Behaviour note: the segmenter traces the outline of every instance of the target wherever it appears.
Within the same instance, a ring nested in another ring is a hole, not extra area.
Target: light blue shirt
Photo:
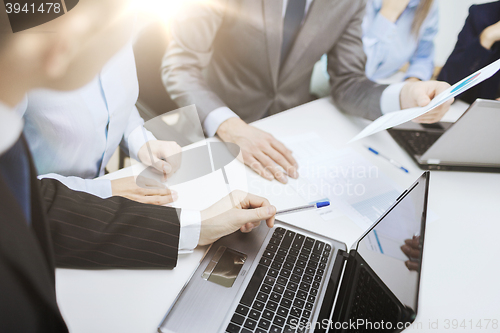
[[[129,153],[131,157],[138,160],[138,151],[147,141],[156,140],[152,133],[142,128],[144,123],[135,106],[138,96],[139,88],[133,51],[131,43],[113,57],[90,83],[75,91],[63,92],[41,89],[30,91],[25,99],[17,108],[17,117],[24,115],[25,126],[24,132],[39,174],[38,179],[50,178],[59,180],[69,188],[73,190],[86,192],[103,198],[112,197],[111,180],[92,179],[104,174],[104,168],[119,145]],[[182,209],[180,216],[179,253],[189,253],[198,245],[201,228],[201,212]],[[0,121],[9,120],[2,112],[2,105],[0,102]],[[19,128],[11,122],[8,127],[14,129]],[[0,143],[0,152],[4,149]]]
[[[119,145],[128,152],[132,158],[137,159],[138,150],[149,140],[156,140],[148,130],[146,140],[141,130],[144,123],[135,106],[139,90],[135,62],[132,46],[130,43],[110,60],[90,83],[78,90],[63,92],[41,89],[30,91],[25,100],[18,108],[19,115],[24,115],[25,124],[24,133],[28,142],[40,178],[52,178],[57,179],[73,190],[82,191],[104,198],[112,196],[111,184],[109,180],[94,180],[93,178],[103,175],[105,167]]]
[[[412,25],[420,0],[411,0],[406,8],[394,24],[380,14],[383,0],[368,0],[365,17],[362,25],[364,50],[367,56],[366,71],[367,76],[372,80],[387,78],[395,73],[405,64],[409,61],[409,67],[404,78],[415,77],[423,81],[431,79],[434,68],[434,39],[438,30],[438,5],[435,0],[416,37],[412,32]]]

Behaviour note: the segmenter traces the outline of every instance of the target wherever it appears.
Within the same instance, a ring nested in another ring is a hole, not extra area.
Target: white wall
[[[438,1],[440,14],[439,17],[440,21],[439,26],[439,31],[435,39],[436,49],[436,55],[435,62],[436,66],[443,66],[454,47],[458,36],[468,15],[468,9],[473,4],[491,2],[494,0],[434,0]]]

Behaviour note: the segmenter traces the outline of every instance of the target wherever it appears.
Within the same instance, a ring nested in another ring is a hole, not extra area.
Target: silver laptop
[[[232,333],[271,332],[366,332],[377,330],[400,332],[414,321],[417,311],[420,275],[426,218],[429,175],[428,170],[408,189],[395,202],[349,250],[344,243],[279,221],[271,230],[263,222],[260,227],[247,234],[237,232],[214,243],[158,327],[158,332],[228,332]]]
[[[421,169],[442,170],[500,172],[500,149],[498,145],[500,138],[499,126],[500,122],[500,101],[477,99],[454,124],[439,123],[433,124],[418,124],[410,122],[388,130],[391,135],[396,141],[413,159]]]

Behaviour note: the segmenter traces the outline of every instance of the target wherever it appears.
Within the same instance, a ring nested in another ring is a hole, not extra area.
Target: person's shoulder
[[[498,12],[499,14],[498,15],[500,16],[500,11],[499,13],[500,7],[500,1],[493,1],[495,2],[491,2],[482,4],[475,4],[469,7],[469,15],[474,16],[481,15],[481,16],[487,13],[489,14],[493,12]]]

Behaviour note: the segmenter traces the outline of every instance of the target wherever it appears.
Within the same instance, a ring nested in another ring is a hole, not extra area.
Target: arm
[[[57,180],[62,183],[70,189],[76,191],[85,192],[96,196],[104,199],[113,196],[111,181],[106,179],[85,179],[77,177],[72,176],[68,177],[53,173],[49,173],[51,174],[39,175],[38,179],[43,179],[48,178]]]
[[[134,105],[128,121],[128,123],[124,133],[122,141],[120,145],[124,150],[129,152],[129,156],[135,160],[140,161],[138,156],[140,148],[148,141],[156,140],[155,136],[149,131],[144,128],[144,119],[140,116],[136,106]]]
[[[43,179],[41,185],[44,212],[48,218],[56,260],[56,265],[60,267],[85,268],[171,268],[176,265],[178,249],[188,251],[198,244],[203,245],[209,244],[224,236],[237,231],[248,232],[259,225],[262,220],[266,220],[268,227],[273,227],[276,208],[265,199],[236,190],[210,207],[200,212],[184,211],[168,207],[148,206],[125,199],[117,197],[104,200],[85,193],[72,191],[56,180]]]
[[[361,25],[364,14],[364,1],[359,1],[359,7],[350,23],[346,28],[342,36],[332,50],[328,51],[328,70],[331,80],[332,88],[331,93],[335,103],[341,109],[351,114],[371,119],[375,119],[382,115],[381,110],[380,101],[382,93],[387,86],[377,84],[369,80],[365,75],[365,69],[366,57],[363,51]]]
[[[428,16],[424,22],[419,39],[417,48],[414,54],[410,60],[410,65],[406,73],[405,79],[412,78],[416,78],[422,81],[430,80],[434,71],[434,58],[435,50],[434,39],[438,31],[439,21],[438,5],[435,3]]]
[[[212,44],[222,23],[227,0],[219,0],[208,3],[199,3],[191,6],[175,19],[171,26],[171,38],[162,65],[162,76],[163,82],[172,99],[180,106],[195,104],[203,124],[208,114],[217,109],[226,106],[224,102],[209,88],[203,77],[202,70],[208,66],[213,53]]]
[[[482,46],[480,38],[482,31],[478,31],[475,27],[474,20],[475,6],[471,6],[468,17],[461,32],[460,33],[454,49],[440,73],[438,79],[449,83],[454,84],[466,77],[468,75],[478,70],[486,65],[492,52]]]
[[[178,248],[180,226],[178,212],[175,208],[148,206],[120,197],[105,199],[98,198],[87,193],[72,191],[58,181],[44,178],[41,182],[41,189],[45,210],[50,226],[57,266],[61,267],[90,268],[111,268],[115,267],[142,268],[166,267],[171,268],[176,265]]]

